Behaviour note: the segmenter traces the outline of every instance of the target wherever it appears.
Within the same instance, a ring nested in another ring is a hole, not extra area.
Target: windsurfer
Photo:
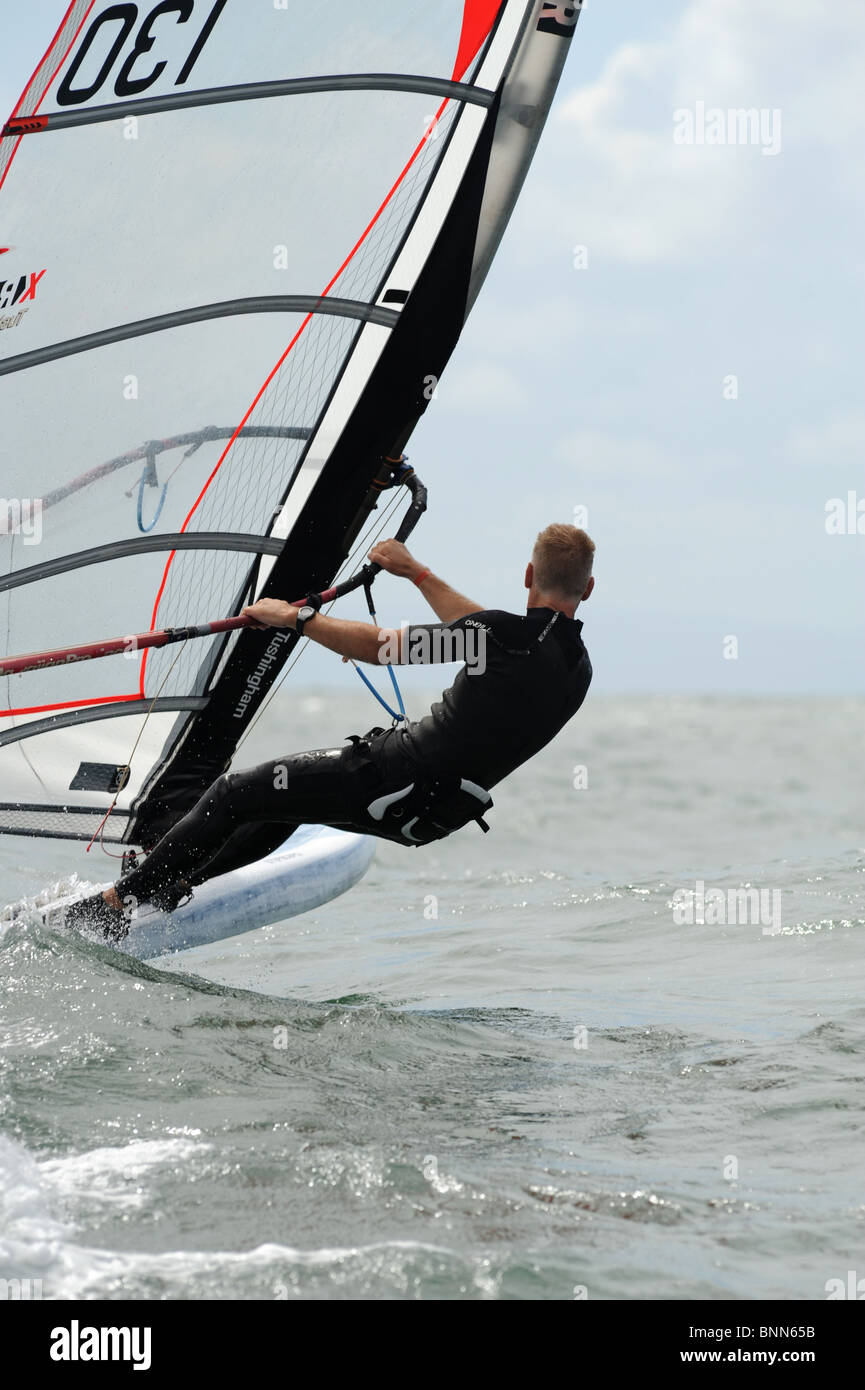
[[[453,684],[423,719],[349,738],[346,746],[297,754],[218,778],[194,807],[159,842],[145,860],[104,893],[84,900],[67,913],[67,925],[96,926],[112,939],[126,934],[129,909],[144,901],[172,911],[198,883],[258,859],[279,846],[301,823],[322,823],[415,845],[438,839],[477,819],[493,804],[488,790],[548,744],[582,705],[593,674],[575,609],[592,594],[594,544],[583,530],[556,523],[539,534],[523,578],[528,594],[526,616],[485,608],[455,590],[414,558],[402,542],[390,539],[375,546],[368,557],[383,569],[415,583],[437,616],[438,624],[381,630],[373,624],[350,621],[267,597],[243,610],[258,628],[293,628],[347,660],[379,664],[452,660],[454,634],[472,635],[474,660],[465,664]]]

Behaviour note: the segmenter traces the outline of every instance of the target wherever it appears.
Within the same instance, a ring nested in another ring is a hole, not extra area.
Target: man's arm
[[[400,632],[394,629],[381,629],[372,624],[341,619],[319,612],[306,623],[303,635],[347,659],[377,664],[398,664]],[[295,628],[299,609],[285,601],[267,598],[243,609],[243,616],[251,618],[254,627]]]
[[[305,624],[304,635],[344,658],[374,664],[400,664],[403,660],[403,650],[410,630],[381,629],[372,624],[341,619],[319,613]],[[400,541],[389,539],[375,546],[369,553],[369,559],[391,574],[421,582],[418,586],[440,621],[446,624],[482,610],[482,606],[460,594],[421,565]],[[243,616],[249,617],[255,627],[295,628],[299,609],[285,601],[267,598],[243,609]]]
[[[441,622],[450,623],[468,615],[482,611],[483,605],[474,602],[458,592],[416,560],[402,543],[394,539],[388,539],[375,546],[369,553],[369,559],[388,572],[414,581]]]

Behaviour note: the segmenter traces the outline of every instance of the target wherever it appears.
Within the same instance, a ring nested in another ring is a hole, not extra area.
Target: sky
[[[508,232],[459,345],[408,451],[430,490],[430,510],[412,545],[422,560],[484,606],[518,609],[526,602],[521,578],[536,532],[550,521],[578,521],[596,540],[596,591],[579,613],[595,670],[595,689],[609,692],[858,693],[865,691],[865,482],[863,169],[865,39],[859,0],[838,0],[818,11],[809,0],[669,0],[660,8],[635,0],[586,0],[552,114]],[[0,56],[0,107],[9,112],[63,11],[63,4],[32,0],[5,27]],[[756,143],[685,142],[700,113],[742,107],[765,113]],[[377,593],[382,622],[428,618],[418,593],[384,577]],[[331,655],[310,651],[296,674],[305,683],[343,682],[351,676]],[[827,504],[852,494],[863,534],[827,532]]]

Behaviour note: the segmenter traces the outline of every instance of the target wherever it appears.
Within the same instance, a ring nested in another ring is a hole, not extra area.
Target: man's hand
[[[294,628],[299,610],[288,602],[271,598],[264,598],[242,610],[242,616],[250,619],[252,627],[262,629],[271,627],[278,628]]]
[[[423,571],[423,567],[411,554],[403,543],[395,539],[387,539],[375,545],[369,553],[369,560],[377,564],[384,570],[396,576],[414,580]]]
[[[415,559],[403,543],[395,539],[389,539],[375,545],[369,552],[369,559],[391,574],[409,579],[414,582],[421,581],[423,596],[443,623],[450,623],[470,614],[482,611],[482,605],[474,602],[453,589]]]

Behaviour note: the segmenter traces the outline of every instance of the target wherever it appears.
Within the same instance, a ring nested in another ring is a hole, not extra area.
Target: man
[[[127,909],[144,900],[171,911],[199,882],[259,858],[279,846],[301,823],[323,823],[415,845],[430,843],[477,819],[493,804],[488,790],[546,745],[581,707],[593,673],[574,612],[592,594],[594,544],[585,532],[569,525],[553,524],[539,534],[524,579],[528,594],[526,616],[487,610],[454,590],[419,562],[395,539],[375,545],[368,558],[390,573],[413,581],[438,617],[440,623],[383,631],[372,624],[345,620],[267,597],[243,610],[255,627],[293,628],[347,660],[381,664],[454,660],[453,645],[461,641],[468,656],[454,683],[424,719],[350,738],[346,746],[297,754],[217,779],[194,808],[167,833],[144,861],[103,894],[83,901],[67,913],[67,925],[97,926],[111,939],[120,939],[128,929]]]

